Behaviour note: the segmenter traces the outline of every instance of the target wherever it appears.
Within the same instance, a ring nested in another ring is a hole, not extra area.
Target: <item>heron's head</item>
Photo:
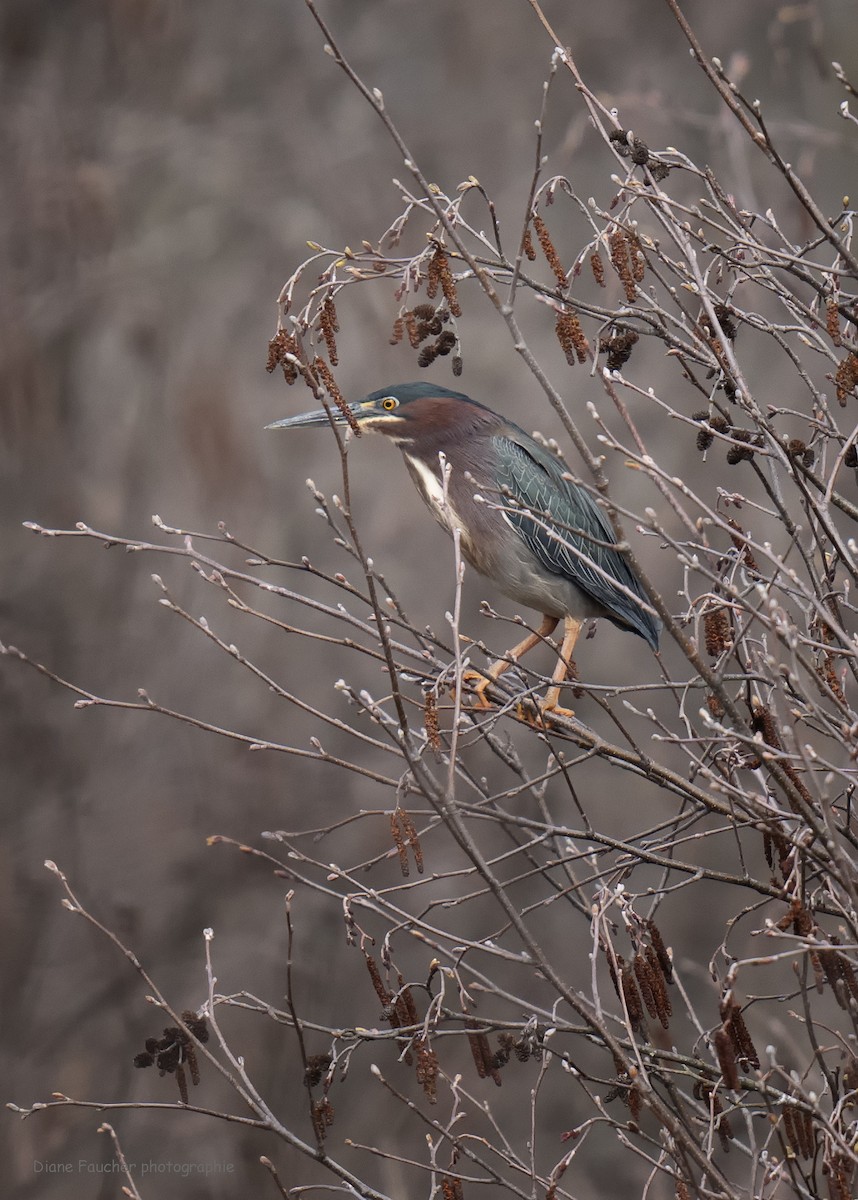
[[[439,438],[469,437],[476,424],[482,425],[498,418],[489,410],[464,394],[425,382],[412,382],[382,388],[357,401],[348,404],[349,412],[357,427],[384,434],[398,445],[419,450],[421,443],[435,442]],[[268,425],[267,429],[323,426],[332,422],[341,427],[352,423],[344,412],[332,401],[329,410],[321,409],[281,419]]]

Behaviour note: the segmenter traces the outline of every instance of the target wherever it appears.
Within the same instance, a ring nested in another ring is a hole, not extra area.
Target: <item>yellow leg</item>
[[[543,714],[552,712],[565,717],[574,716],[573,710],[561,707],[559,701],[561,686],[567,679],[576,642],[584,622],[566,616],[564,626],[564,635],[558,663],[552,676],[552,684],[547,691],[545,699],[540,707]]]
[[[488,709],[491,705],[485,694],[488,688],[508,669],[517,662],[528,652],[552,634],[557,626],[558,619],[545,615],[538,631],[531,633],[508,652],[504,659],[494,661],[485,674],[471,670],[465,671],[462,682],[475,683],[476,706]]]

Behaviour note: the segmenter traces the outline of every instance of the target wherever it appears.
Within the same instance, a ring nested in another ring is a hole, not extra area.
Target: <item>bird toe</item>
[[[575,711],[555,703],[545,702],[539,706],[539,715],[544,726],[550,728],[556,723],[575,718]]]
[[[472,707],[487,710],[492,709],[493,705],[486,695],[488,688],[493,681],[488,677],[474,670],[469,669],[463,673],[461,681],[463,687],[467,686],[471,688],[471,695]]]

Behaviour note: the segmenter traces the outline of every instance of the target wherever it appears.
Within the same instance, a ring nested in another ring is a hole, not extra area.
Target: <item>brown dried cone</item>
[[[313,1102],[312,1109],[312,1117],[315,1135],[318,1142],[324,1141],[329,1127],[333,1125],[334,1115],[334,1110],[327,1096]]]
[[[497,1086],[501,1086],[501,1076],[494,1064],[494,1058],[486,1034],[474,1025],[467,1028],[467,1037],[476,1069],[480,1078],[491,1077]]]
[[[506,1065],[513,1053],[519,1062],[527,1062],[534,1052],[534,1044],[529,1035],[525,1033],[516,1039],[511,1033],[501,1032],[498,1038],[498,1047],[493,1059],[495,1066],[500,1067]]]
[[[559,288],[565,288],[567,281],[566,273],[561,262],[559,255],[553,243],[549,232],[541,216],[537,212],[532,219],[539,243],[545,257],[555,276]]]
[[[831,651],[824,651],[821,664],[816,667],[816,671],[819,676],[841,702],[845,702],[844,694],[834,666],[835,658]],[[830,645],[831,637],[828,626],[824,621],[814,620],[811,629],[817,634],[819,641]]]
[[[858,1093],[858,1058],[851,1052],[843,1068],[842,1075],[842,1079],[844,1090],[847,1094],[847,1098],[844,1101],[847,1107],[854,1108],[858,1099],[854,1093]],[[848,1099],[848,1093],[853,1093],[852,1099]]]
[[[736,465],[743,461],[752,461],[754,457],[754,450],[752,445],[753,435],[750,431],[742,429],[734,429],[730,432],[734,442],[727,451],[726,460],[729,465]]]
[[[772,839],[772,834],[767,828],[763,832],[763,842],[764,856],[770,869],[774,869],[774,861]]]
[[[406,845],[400,825],[399,814],[397,810],[393,810],[390,815],[390,820],[391,834],[398,853],[400,868],[403,877],[407,878],[410,873],[410,867]]]
[[[590,256],[590,265],[593,276],[598,285],[603,288],[606,287],[604,262],[598,250],[595,250]]]
[[[741,552],[745,565],[749,571],[759,574],[759,568],[748,541],[748,536],[733,518],[727,518],[727,524],[731,531],[731,540],[735,548]]]
[[[741,1008],[729,993],[722,1001],[720,1008],[720,1013],[723,1023],[722,1028],[728,1035],[732,1044],[736,1058],[758,1070],[760,1061],[744,1019]]]
[[[625,230],[615,226],[608,234],[608,244],[611,261],[618,276],[624,287],[626,299],[630,304],[636,300],[637,292],[629,243]]]
[[[305,1082],[308,1088],[312,1088],[318,1086],[333,1060],[330,1054],[322,1054],[309,1056],[305,1070]]]
[[[288,353],[293,354],[298,361],[293,362],[283,359],[282,364],[283,373],[288,383],[295,382],[298,377],[302,378],[309,389],[316,395],[319,388],[319,378],[312,365],[308,363],[301,344],[297,339],[293,338],[292,343],[295,349],[289,349]]]
[[[671,957],[663,940],[660,930],[652,919],[648,919],[645,923],[652,947],[657,955],[658,962],[667,983],[673,983],[673,965]]]
[[[536,1052],[536,1042],[525,1035],[516,1040],[513,1047],[516,1057],[519,1062],[527,1062]]]
[[[437,254],[437,248],[429,261],[427,269],[427,295],[430,300],[434,300],[437,296],[438,291],[440,284],[440,275],[438,267]]]
[[[328,365],[322,358],[316,356],[313,362],[313,369],[321,380],[326,390],[331,397],[346,420],[355,436],[360,438],[361,430],[352,410],[343,397]]]
[[[669,1020],[672,1015],[672,1003],[666,985],[667,981],[663,973],[656,950],[651,946],[646,948],[646,956],[651,972],[650,981],[653,992],[656,1009],[656,1015],[664,1029],[669,1028]]]
[[[845,703],[845,697],[839,676],[837,674],[835,667],[835,656],[831,651],[825,651],[822,664],[817,669],[820,676],[834,695],[843,703]]]
[[[851,962],[842,951],[839,956],[840,962],[840,977],[846,985],[846,989],[852,998],[852,1001],[858,1003],[858,980],[852,966]],[[832,940],[835,944],[839,944],[839,938],[833,935]]]
[[[731,630],[727,607],[722,605],[716,608],[708,610],[704,615],[704,626],[706,650],[708,655],[713,658],[717,658],[732,645]]]
[[[619,129],[610,131],[609,138],[619,156],[630,159],[637,165],[645,165],[649,162],[650,156],[649,148],[643,140],[633,134],[629,138],[629,131]]]
[[[785,1104],[782,1109],[783,1126],[787,1141],[795,1154],[805,1158],[812,1158],[815,1151],[815,1141],[812,1118],[809,1113],[793,1104]]]
[[[590,348],[585,334],[576,313],[570,309],[557,312],[555,332],[567,361],[570,366],[588,361]]]
[[[819,953],[815,950],[811,950],[809,956],[812,969],[814,973],[814,980],[817,993],[821,995],[824,993],[824,986],[825,978]],[[787,879],[787,873],[784,871],[784,878]]]
[[[796,897],[792,899],[789,910],[777,923],[777,928],[783,931],[792,926],[793,932],[800,936],[810,939],[817,933],[816,926],[811,914],[805,907],[800,898]],[[809,955],[814,974],[817,991],[821,994],[824,989],[824,978],[821,961],[818,952],[812,948]],[[767,851],[767,860],[771,855],[771,846]]]
[[[266,369],[270,374],[280,364],[287,384],[292,385],[297,381],[299,373],[296,365],[287,359],[288,355],[299,357],[300,349],[296,339],[284,330],[279,330],[269,342]]]
[[[691,413],[691,419],[696,422],[707,423],[697,432],[696,443],[697,448],[700,452],[704,452],[710,448],[714,441],[714,435],[708,426],[709,414],[707,410],[699,410]]]
[[[419,328],[417,319],[413,311],[406,311],[403,316],[406,331],[408,335],[409,343],[413,349],[418,349],[424,336]]]
[[[456,334],[451,330],[445,330],[439,336],[435,344],[436,353],[441,356],[447,356],[455,347],[458,340]]]
[[[815,453],[813,449],[808,447],[806,443],[798,438],[793,438],[788,441],[786,447],[787,453],[791,459],[800,463],[808,470],[812,469],[815,459]]]
[[[601,338],[599,342],[599,351],[607,353],[606,368],[612,371],[618,371],[629,361],[634,345],[639,341],[639,336],[634,330],[627,330],[612,337]]]
[[[446,253],[439,248],[436,256],[438,260],[438,270],[442,291],[451,315],[457,318],[463,314],[459,303],[455,281],[451,271]]]
[[[424,696],[424,725],[429,746],[437,753],[441,750],[441,741],[439,727],[437,704],[437,699],[434,692],[428,690]]]
[[[761,732],[766,743],[775,749],[782,749],[782,745],[776,730],[771,712],[767,707],[756,702],[752,706],[751,728],[755,732]],[[813,799],[805,786],[801,781],[794,767],[783,758],[780,763],[781,769],[788,778],[796,791],[809,807],[813,807]],[[790,794],[788,798],[793,811],[800,812],[800,807]]]
[[[429,332],[440,332],[440,317],[434,304],[426,303],[416,304],[413,310],[413,315],[422,322],[426,322],[430,323],[437,319],[439,320],[439,325],[437,329]]]
[[[422,848],[417,831],[410,813],[403,809],[399,809],[400,823],[412,853],[418,873],[422,874],[424,870],[424,861]]]
[[[774,870],[775,856],[776,851],[778,864],[786,878],[789,872],[788,858],[790,850],[790,844],[783,836],[778,829],[769,827],[764,832],[764,852],[768,866]]]
[[[418,1025],[420,1020],[414,1004],[414,996],[400,975],[400,988],[390,1006],[394,1011],[397,1020],[391,1018],[390,1024],[396,1028]],[[411,1050],[406,1050],[402,1056],[402,1060],[409,1068],[414,1061]]]
[[[838,304],[836,296],[829,296],[826,301],[826,328],[829,336],[836,347],[842,346],[842,339],[839,324],[839,317]]]
[[[682,1178],[677,1175],[675,1178],[675,1200],[690,1200],[690,1195],[687,1184]]]
[[[747,1026],[741,1009],[738,1005],[734,1005],[730,1014],[728,1030],[733,1041],[738,1059],[757,1070],[760,1066],[760,1061]]]
[[[416,1077],[430,1104],[435,1104],[437,1100],[437,1080],[439,1072],[438,1058],[426,1037],[422,1037],[415,1042],[415,1047],[417,1058]]]
[[[188,1104],[188,1086],[184,1066],[188,1066],[193,1084],[197,1086],[201,1080],[193,1038],[202,1043],[208,1042],[209,1034],[206,1018],[198,1016],[193,1010],[186,1010],[181,1014],[187,1029],[176,1026],[164,1027],[162,1038],[146,1038],[144,1051],[134,1057],[134,1064],[138,1069],[155,1065],[161,1074],[175,1074],[182,1104]]]
[[[631,151],[628,142],[628,131],[621,128],[619,129],[611,130],[609,134],[609,140],[612,144],[617,154],[624,158],[629,157]]]
[[[720,303],[714,305],[714,313],[726,338],[732,342],[736,339],[738,329],[733,315],[729,307],[724,304]]]
[[[403,1025],[413,1026],[419,1024],[419,1017],[411,988],[406,983],[402,975],[398,974],[399,991],[397,997],[397,1010]]]
[[[327,296],[322,304],[319,314],[320,325],[331,365],[338,366],[338,358],[335,334],[339,331],[339,327],[335,305],[331,297]]]
[[[382,981],[377,965],[372,957],[364,951],[365,961],[376,993],[382,1005],[382,1011],[383,1019],[387,1021],[394,1030],[409,1024],[409,1014],[401,995],[395,998]],[[409,1051],[404,1056],[404,1061],[410,1066],[413,1060]]]
[[[629,1111],[631,1119],[637,1124],[639,1120],[642,1107],[642,1099],[641,1092],[637,1084],[633,1083],[628,1090],[627,1098]]]
[[[194,1047],[192,1043],[188,1042],[185,1047],[185,1052],[191,1078],[193,1085],[198,1086],[200,1082],[200,1076],[199,1067]]]
[[[851,963],[843,953],[833,948],[821,948],[818,953],[823,970],[841,1008],[848,1010],[850,1006],[850,998],[853,1004],[858,1004],[858,981]],[[831,935],[830,941],[834,947],[840,944],[836,935]]]
[[[461,310],[458,300],[455,283],[450,268],[446,252],[441,246],[437,246],[427,268],[427,296],[431,299],[435,299],[440,287],[452,315],[456,317],[461,316]]]
[[[795,897],[791,900],[788,912],[777,922],[777,928],[783,931],[792,926],[793,932],[800,936],[807,937],[814,932],[814,922],[811,915],[799,897]]]
[[[378,967],[375,961],[368,953],[364,952],[365,960],[369,974],[378,998],[383,1006],[387,1007],[390,1003],[392,999],[392,995],[383,983]]]
[[[632,966],[639,991],[645,1007],[650,1017],[655,1020],[661,1020],[661,1014],[657,998],[657,993],[660,980],[663,986],[663,981],[659,969],[654,978],[652,965],[645,955],[639,953],[635,955],[632,961]]]
[[[643,1007],[636,983],[633,969],[618,955],[617,962],[620,969],[620,980],[627,1013],[633,1029],[639,1029],[643,1021]]]
[[[645,275],[646,262],[641,241],[636,230],[629,236],[632,267],[633,280],[639,285],[643,280]]]
[[[206,1016],[201,1016],[192,1010],[184,1010],[181,1014],[182,1019],[189,1033],[198,1041],[203,1044],[207,1043],[210,1038]]]
[[[852,1183],[855,1172],[855,1164],[852,1158],[829,1148],[824,1161],[822,1169],[823,1174],[828,1176],[828,1189],[830,1200],[852,1200]]]
[[[454,1176],[446,1175],[441,1178],[441,1187],[443,1200],[463,1200],[463,1192],[461,1178]]]
[[[733,1090],[739,1090],[739,1078],[736,1064],[734,1043],[725,1025],[724,1025],[715,1032],[713,1039],[714,1047],[725,1086]]]
[[[494,1066],[498,1069],[508,1064],[511,1054],[514,1040],[511,1034],[507,1033],[500,1033],[498,1039],[498,1046],[493,1055],[492,1061]]]
[[[714,431],[725,434],[730,431],[730,424],[721,414],[717,413],[710,415],[706,409],[692,414],[692,419],[696,421],[705,422],[705,426],[698,431],[696,442],[698,450],[705,452],[714,442]]]
[[[845,407],[849,394],[854,394],[858,383],[858,354],[851,350],[838,366],[835,376],[836,396],[841,407]]]
[[[439,335],[443,328],[443,321],[441,315],[437,314],[432,304],[422,304],[417,306],[412,310],[411,315],[415,323],[413,337],[413,341],[418,345],[428,338]],[[444,319],[448,319],[449,314],[445,308],[444,313]]]

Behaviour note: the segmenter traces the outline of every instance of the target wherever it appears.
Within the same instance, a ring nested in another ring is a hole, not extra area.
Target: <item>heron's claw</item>
[[[574,710],[555,704],[545,701],[539,707],[541,722],[545,727],[550,728],[555,724],[555,717],[564,720],[573,719],[575,716]]]
[[[486,693],[489,687],[494,681],[489,677],[474,670],[466,670],[462,676],[462,685],[470,685],[473,690],[473,702],[472,707],[483,710],[491,710],[494,706],[491,701],[487,698]]]
[[[541,702],[537,701],[518,701],[515,710],[516,719],[536,730],[544,730],[552,728],[555,723],[555,718],[562,720],[574,718],[574,711],[546,700]]]

